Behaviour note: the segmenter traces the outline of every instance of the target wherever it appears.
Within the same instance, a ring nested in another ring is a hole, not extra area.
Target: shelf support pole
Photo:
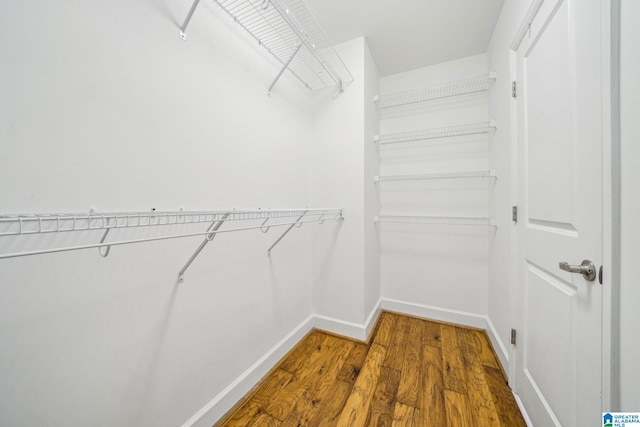
[[[289,226],[286,230],[269,248],[266,255],[270,256],[271,251],[286,235],[295,225],[297,225],[300,220],[306,215],[307,211],[304,211],[297,219],[294,223]]]
[[[180,32],[179,32],[181,40],[186,40],[186,34],[185,32],[188,25],[200,1],[201,0],[194,0],[193,4],[192,5],[184,22],[180,28]]]
[[[281,76],[288,67],[293,59],[301,48],[303,44],[299,43],[291,56],[284,65],[271,84],[268,89],[268,95],[270,96],[272,90],[275,85]]]
[[[191,264],[208,243],[213,240],[216,235],[216,231],[221,227],[227,218],[231,214],[227,213],[219,220],[214,221],[211,225],[206,231],[212,233],[206,235],[204,239],[194,253],[179,272],[178,275],[178,282],[181,283],[184,281],[183,276],[185,272]]]

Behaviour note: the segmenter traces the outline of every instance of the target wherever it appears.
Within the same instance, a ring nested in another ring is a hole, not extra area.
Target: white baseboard
[[[520,398],[516,393],[512,391],[512,393],[520,410],[523,417],[527,426],[529,427],[533,427],[533,424],[525,408],[521,399]]]
[[[362,341],[366,341],[380,314],[381,310],[381,301],[379,300],[363,324],[359,324],[317,314],[314,315],[314,327],[318,329],[350,338]]]
[[[222,417],[266,375],[304,336],[314,328],[314,316],[311,315],[296,327],[262,357],[246,370],[199,411],[181,426],[184,427],[210,427]]]
[[[498,358],[505,372],[509,373],[509,352],[500,338],[493,324],[489,318],[486,318],[487,324],[485,329]]]
[[[386,298],[381,298],[381,309],[434,320],[485,329],[487,326],[487,317],[482,315],[460,311],[453,310],[402,301]]]

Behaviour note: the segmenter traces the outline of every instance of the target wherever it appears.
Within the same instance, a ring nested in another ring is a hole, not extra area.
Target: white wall
[[[376,118],[369,105],[377,88],[377,72],[364,38],[359,38],[336,46],[337,50],[354,76],[354,79],[336,99],[328,99],[318,104],[314,116],[313,174],[312,199],[315,206],[343,206],[348,220],[335,227],[335,232],[331,234],[319,230],[314,236],[313,257],[313,295],[314,313],[336,322],[324,324],[335,332],[365,338],[363,326],[378,299],[379,291],[379,259],[377,255],[377,240],[369,216],[378,210],[376,200],[372,200],[371,181],[373,169],[377,169],[377,162],[371,149],[371,142]]]
[[[299,83],[286,73],[268,98],[265,91],[280,67],[213,3],[202,2],[189,28],[186,43],[179,39],[177,27],[187,13],[191,2],[146,0],[135,2],[117,0],[105,3],[62,1],[0,2],[0,94],[0,212],[87,212],[93,205],[100,211],[114,211],[278,207],[309,206],[312,133],[311,100]],[[176,287],[176,274],[199,244],[200,238],[115,247],[105,260],[94,250],[54,254],[0,261],[0,425],[15,426],[47,425],[174,426],[184,423],[311,314],[311,226],[293,230],[266,258],[266,250],[283,229],[273,229],[265,235],[256,231],[218,235],[188,270],[183,284]],[[62,234],[1,241],[3,253],[39,247],[98,242],[100,232]],[[132,229],[110,234],[109,239],[143,237],[166,230]],[[335,223],[325,222],[315,234],[330,233]],[[194,228],[175,227],[165,231],[187,232]]]
[[[487,258],[489,239],[493,231],[492,227],[424,225],[379,223],[381,247],[381,289],[384,298],[433,307],[445,312],[460,312],[477,316],[485,316],[487,312]],[[487,217],[489,196],[494,186],[494,179],[465,179],[452,181],[420,182],[408,181],[377,183],[383,214]],[[461,172],[487,169],[488,135],[475,135],[468,137],[457,137],[440,144],[426,143],[387,145],[379,147],[381,162],[380,175],[401,175],[443,172]],[[384,134],[434,128],[489,120],[486,94],[475,94],[428,103],[383,110],[381,114],[380,133]],[[381,78],[380,86],[382,93],[431,85],[488,72],[486,55],[479,55]]]
[[[640,216],[640,197],[638,191],[640,176],[636,162],[640,157],[640,124],[638,120],[640,113],[640,83],[638,79],[640,72],[640,55],[638,49],[638,40],[640,40],[640,29],[637,24],[640,17],[640,3],[632,0],[621,0],[621,70],[620,79],[621,125],[621,252],[620,263],[621,267],[620,306],[620,411],[637,411],[640,406],[640,394],[637,389],[640,382],[640,365],[637,358],[640,353],[640,335],[637,328],[640,323],[640,312],[637,307],[640,300],[640,289],[636,267],[640,255],[640,228],[637,223]]]
[[[489,115],[497,121],[497,128],[490,141],[489,148],[489,168],[499,170],[499,176],[489,202],[489,214],[497,219],[497,227],[490,246],[488,261],[488,318],[498,342],[493,344],[503,364],[507,368],[511,348],[510,339],[510,330],[514,327],[515,287],[513,271],[515,261],[512,256],[515,247],[513,242],[515,227],[511,215],[511,207],[514,203],[516,180],[512,169],[513,143],[511,121],[512,107],[510,61],[510,47],[531,2],[521,1],[505,1],[488,50],[489,69],[496,71],[496,79],[489,93]]]

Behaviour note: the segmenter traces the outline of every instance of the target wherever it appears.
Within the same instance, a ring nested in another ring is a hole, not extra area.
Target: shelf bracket
[[[220,220],[214,221],[211,225],[206,231],[212,233],[207,234],[204,239],[194,253],[186,263],[183,267],[178,274],[178,282],[182,283],[184,280],[183,276],[185,272],[191,264],[208,243],[213,240],[216,235],[216,231],[221,227],[230,213],[226,213]]]
[[[268,89],[268,96],[270,96],[272,90],[275,85],[281,76],[288,67],[298,52],[301,48],[303,44],[304,43],[300,42],[291,56],[283,66],[283,67],[277,75],[274,80],[271,84]]]
[[[297,219],[294,223],[292,223],[280,237],[271,245],[267,251],[267,255],[270,256],[270,253],[273,248],[281,241],[292,228],[297,225],[300,220],[306,215],[307,211],[304,211]],[[300,225],[302,225],[301,222]]]
[[[184,22],[180,28],[179,35],[182,40],[186,40],[186,29],[198,5],[200,0],[194,0],[194,2],[192,5]]]

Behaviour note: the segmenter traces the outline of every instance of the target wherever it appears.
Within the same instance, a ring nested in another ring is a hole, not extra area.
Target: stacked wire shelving
[[[352,81],[353,77],[334,48],[332,44],[303,0],[213,0],[246,31],[283,66],[268,89],[269,93],[283,73],[287,69],[309,89],[314,90],[336,86],[340,92],[345,83]],[[186,29],[200,0],[195,0],[180,30],[181,38],[186,39]]]
[[[101,238],[95,243],[63,246],[17,252],[0,253],[0,260],[10,258],[87,249],[98,249],[100,256],[107,257],[112,246],[191,237],[203,237],[202,242],[178,274],[178,279],[181,283],[185,271],[208,243],[212,241],[217,234],[260,229],[264,234],[272,228],[288,227],[267,250],[268,255],[294,226],[300,227],[303,223],[319,223],[343,220],[343,208],[320,209],[316,208],[304,208],[302,209],[275,209],[188,211],[169,211],[98,213],[93,211],[85,213],[13,214],[0,214],[0,238],[7,238],[33,235],[72,232],[89,232],[102,231]],[[107,237],[112,230],[144,227],[149,228],[161,227],[165,230],[171,225],[169,233],[134,239],[108,241]],[[210,224],[206,229],[178,232],[175,227],[191,224]]]
[[[381,215],[374,217],[374,222],[379,223],[390,223],[413,224],[440,225],[463,226],[496,226],[496,220],[492,218],[482,217],[443,216],[413,215]]]
[[[496,121],[487,121],[485,122],[468,123],[451,126],[418,130],[414,131],[377,135],[374,136],[374,141],[382,146],[387,145],[437,140],[444,140],[463,136],[487,134],[492,130],[496,128]]]
[[[497,178],[496,170],[483,170],[481,171],[448,172],[440,173],[419,174],[409,175],[400,175],[374,176],[374,182],[412,181],[431,180],[451,180],[462,179],[485,178]]]
[[[409,89],[381,94],[374,97],[374,103],[375,101],[381,110],[402,106],[421,103],[488,91],[491,81],[495,79],[495,72],[478,75],[467,77],[453,81],[429,86]]]
[[[380,94],[374,97],[374,101],[380,110],[384,111],[398,107],[423,103],[485,92],[489,90],[491,82],[496,78],[495,71],[490,73],[471,76],[444,83]],[[449,126],[375,135],[374,140],[380,147],[427,141],[431,143],[442,143],[448,141],[461,141],[460,137],[475,135],[486,135],[496,128],[496,122],[492,120],[480,122],[465,123]],[[496,226],[496,219],[486,217],[446,216],[416,215],[386,215],[375,216],[374,222],[381,223],[420,224],[455,226]],[[373,177],[374,183],[410,181],[428,181],[478,179],[497,179],[497,174],[495,170],[478,170],[472,171],[429,173],[406,175],[382,175]]]

